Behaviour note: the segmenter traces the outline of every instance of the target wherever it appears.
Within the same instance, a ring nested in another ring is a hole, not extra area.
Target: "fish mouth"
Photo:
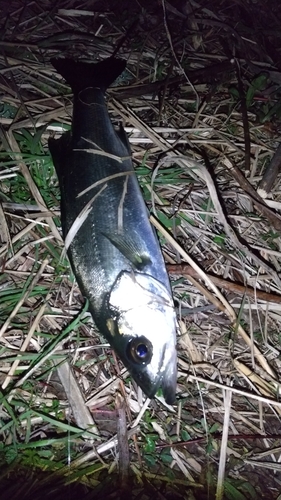
[[[164,367],[162,366],[156,376],[151,373],[148,366],[138,369],[135,367],[132,369],[128,368],[133,377],[146,395],[150,398],[154,398],[157,392],[161,387],[164,399],[168,405],[174,404],[176,397],[177,373],[177,353],[175,351],[169,354],[170,360],[165,363]],[[168,355],[169,346],[165,346],[163,354],[163,358]]]
[[[172,355],[169,363],[164,373],[162,380],[160,381],[160,385],[162,388],[164,398],[167,404],[170,405],[174,404],[176,397],[177,374],[177,353],[175,350]]]

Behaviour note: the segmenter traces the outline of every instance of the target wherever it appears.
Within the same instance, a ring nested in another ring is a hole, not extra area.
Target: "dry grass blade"
[[[7,134],[8,141],[12,151],[18,154],[14,157],[19,163],[19,167],[22,173],[26,180],[34,199],[39,207],[45,211],[47,211],[47,208],[42,197],[40,192],[34,182],[25,163],[21,159],[20,149],[19,148],[12,131],[8,131]],[[61,237],[52,219],[47,217],[47,220],[54,235],[61,242]]]
[[[116,403],[117,409],[117,431],[118,443],[119,455],[118,459],[119,465],[119,470],[121,486],[121,489],[129,493],[129,464],[130,460],[129,457],[128,434],[127,429],[126,416],[125,405],[121,398],[117,396],[118,399]]]
[[[218,473],[218,478],[216,496],[216,500],[220,500],[223,499],[224,491],[225,472],[227,455],[227,446],[229,430],[229,424],[231,409],[231,395],[232,397],[231,391],[226,390],[224,393],[224,411],[225,409],[224,417],[223,430],[221,443],[220,456],[219,466]]]
[[[95,434],[95,440],[99,433],[91,414],[89,410],[85,404],[85,402],[78,385],[77,382],[72,373],[71,368],[67,362],[57,361],[59,362],[55,362],[57,372],[67,396],[68,401],[70,406],[72,410],[75,421],[79,427],[86,430],[91,433]],[[89,438],[89,433],[86,437]]]
[[[9,239],[9,233],[5,216],[2,206],[0,204],[0,233],[1,243],[8,243]]]
[[[4,335],[12,320],[17,314],[20,308],[23,304],[34,287],[40,278],[44,270],[48,263],[46,259],[42,264],[40,268],[36,273],[33,278],[28,288],[22,297],[17,303],[17,304],[7,319],[2,326],[0,330],[0,339]],[[29,342],[29,338],[28,340],[27,344]],[[5,388],[6,386],[8,384],[5,384]]]

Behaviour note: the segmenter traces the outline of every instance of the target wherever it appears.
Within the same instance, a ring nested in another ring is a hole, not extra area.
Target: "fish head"
[[[108,297],[107,307],[110,312],[110,318],[107,322],[107,327],[110,332],[111,343],[135,380],[148,397],[154,397],[157,391],[161,386],[165,400],[168,404],[172,404],[175,399],[177,376],[176,327],[176,317],[173,302],[171,295],[164,285],[150,275],[139,273],[122,271],[116,280]]]

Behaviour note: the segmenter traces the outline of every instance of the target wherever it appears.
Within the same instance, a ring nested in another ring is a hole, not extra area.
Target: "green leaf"
[[[211,454],[214,449],[214,444],[213,439],[208,439],[208,442],[206,448],[206,454],[209,455]]]
[[[12,445],[5,447],[5,456],[6,462],[7,464],[11,464],[17,458],[18,454],[18,452],[16,446]]]
[[[145,456],[144,454],[144,458],[148,466],[155,466],[156,462],[156,460],[154,456],[146,454]]]
[[[251,86],[250,86],[246,94],[246,105],[247,109],[252,105],[254,96],[256,92],[254,88]]]
[[[182,429],[181,432],[181,436],[184,441],[189,441],[191,438],[190,434],[184,429]]]
[[[217,244],[220,247],[224,247],[225,245],[225,235],[217,235],[213,237],[213,242]]]
[[[267,84],[268,78],[266,74],[267,73],[262,73],[255,78],[254,78],[251,84],[252,87],[257,91],[265,90],[264,89]]]
[[[229,90],[229,94],[233,97],[235,101],[238,101],[240,97],[239,94],[238,90],[234,87],[230,87]]]
[[[160,455],[160,457],[161,461],[166,464],[168,465],[171,464],[171,463],[173,459],[171,455],[166,452]]]
[[[179,226],[181,225],[181,221],[179,217],[171,218],[167,217],[163,212],[157,211],[157,216],[162,225],[169,230],[174,228],[175,226]]]
[[[226,480],[224,484],[224,489],[225,497],[230,500],[246,500],[246,497],[235,487],[228,481]]]
[[[279,102],[278,101],[275,105],[270,108],[269,108],[267,112],[264,111],[265,107],[264,109],[263,107],[264,114],[262,118],[261,116],[260,118],[261,123],[264,123],[268,121],[275,115],[276,115],[276,118],[280,118],[281,114],[281,103]]]
[[[257,493],[253,486],[248,482],[245,482],[241,484],[240,489],[246,493],[247,495],[247,497],[248,499],[250,494],[250,498],[255,499],[257,498]]]
[[[257,92],[262,90],[264,89],[267,82],[267,78],[266,74],[262,73],[253,80],[246,94],[246,105],[248,109],[251,105],[252,105],[254,96],[255,96]]]
[[[210,433],[216,433],[218,430],[219,428],[220,430],[221,424],[217,422],[213,424],[209,430]]]
[[[145,452],[150,453],[154,452],[155,450],[155,441],[156,437],[154,436],[146,436]]]

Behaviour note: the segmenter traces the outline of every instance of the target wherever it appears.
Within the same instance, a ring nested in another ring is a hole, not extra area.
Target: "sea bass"
[[[62,228],[69,259],[80,289],[89,302],[89,309],[99,330],[115,350],[134,379],[148,397],[154,397],[158,389],[162,388],[165,401],[170,404],[174,402],[177,376],[176,331],[176,319],[169,280],[157,236],[149,221],[148,212],[133,167],[128,139],[122,127],[116,131],[109,117],[105,99],[106,88],[122,73],[126,65],[124,61],[112,57],[98,63],[76,62],[70,59],[53,59],[52,64],[72,88],[74,96],[72,126],[72,131],[63,134],[59,140],[49,138],[49,147],[60,183]]]

